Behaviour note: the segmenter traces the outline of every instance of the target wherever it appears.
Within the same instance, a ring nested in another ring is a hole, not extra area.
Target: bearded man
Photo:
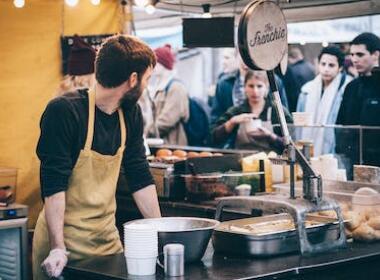
[[[129,188],[140,211],[145,218],[161,217],[156,191],[146,158],[142,135],[143,131],[143,123],[140,108],[136,103],[147,84],[156,62],[155,54],[145,43],[132,36],[117,35],[110,38],[103,44],[96,57],[95,66],[96,85],[93,90],[84,89],[63,94],[50,102],[43,113],[40,124],[41,132],[37,148],[37,154],[41,162],[40,175],[42,197],[44,201],[44,207],[39,216],[35,229],[33,245],[33,276],[37,280],[60,276],[67,262],[93,256],[107,255],[119,253],[123,250],[115,223],[116,200],[115,195],[117,182],[121,165],[124,169]]]

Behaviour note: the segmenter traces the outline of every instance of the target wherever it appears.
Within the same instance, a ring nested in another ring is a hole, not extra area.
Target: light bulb
[[[18,8],[23,8],[25,4],[25,0],[14,0],[13,2],[15,7]]]
[[[326,41],[325,41],[321,43],[323,44],[321,45],[324,47],[326,47],[330,44]]]
[[[306,41],[302,40],[301,42],[300,40],[300,45],[306,45]]]
[[[203,4],[202,7],[203,11],[202,18],[211,18],[212,16],[210,12],[210,8],[211,8],[210,4]]]
[[[73,7],[77,5],[79,1],[80,0],[65,0],[65,3],[69,6]]]
[[[91,3],[96,6],[100,4],[101,0],[91,0]]]
[[[139,7],[144,7],[149,3],[148,0],[134,0],[135,5]]]
[[[202,14],[202,18],[212,18],[212,16],[210,12],[206,12],[208,13],[204,13]]]
[[[146,6],[145,9],[146,13],[151,15],[154,14],[154,13],[156,9],[153,5],[149,4],[151,5]]]

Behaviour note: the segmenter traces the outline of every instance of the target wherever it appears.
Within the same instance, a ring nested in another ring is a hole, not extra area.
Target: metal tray
[[[263,234],[256,234],[239,232],[230,229],[232,227],[240,227],[248,225],[274,222],[282,220],[292,220],[291,216],[286,214],[273,215],[235,220],[224,222],[219,225],[214,231],[212,239],[215,252],[219,253],[228,254],[248,256],[266,257],[299,251],[299,239],[295,229],[273,231]],[[333,241],[339,238],[339,226],[337,220],[332,218],[315,215],[309,215],[307,220],[317,224],[306,226],[309,240],[313,244],[324,242],[329,240]]]

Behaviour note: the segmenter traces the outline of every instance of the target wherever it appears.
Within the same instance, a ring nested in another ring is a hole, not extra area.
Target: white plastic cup
[[[126,257],[126,261],[128,274],[140,276],[150,275],[154,275],[156,272],[156,265],[157,257],[143,258],[136,258]]]
[[[262,123],[261,119],[251,119],[251,120],[245,123],[247,133],[253,132],[253,131],[257,130],[257,129],[262,127]]]

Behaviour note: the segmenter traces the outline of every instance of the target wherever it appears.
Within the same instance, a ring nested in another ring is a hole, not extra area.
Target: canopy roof
[[[295,22],[337,18],[365,15],[380,14],[380,0],[279,0],[275,1],[274,2],[278,3],[283,10],[287,19],[287,22]],[[159,0],[156,6],[159,9],[175,11],[182,13],[203,13],[202,5],[210,4],[210,12],[214,15],[225,15],[240,14],[242,10],[251,0]]]

